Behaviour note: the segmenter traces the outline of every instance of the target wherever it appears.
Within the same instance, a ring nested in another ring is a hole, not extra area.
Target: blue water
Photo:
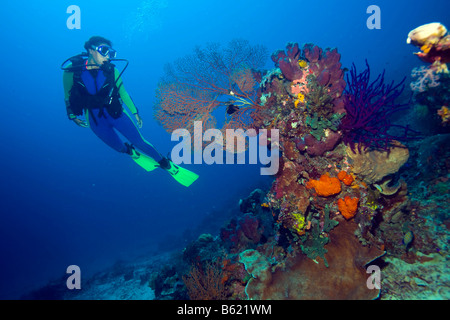
[[[439,22],[450,27],[449,2],[442,0],[415,1],[407,0],[348,1],[252,0],[226,1],[194,0],[136,1],[47,1],[2,1],[0,13],[0,57],[3,75],[0,79],[2,113],[0,129],[1,144],[0,195],[0,299],[12,299],[64,275],[68,265],[79,265],[84,275],[92,274],[120,259],[129,259],[152,251],[179,238],[186,230],[195,228],[205,216],[234,206],[253,189],[271,182],[267,177],[260,177],[258,165],[187,165],[202,177],[189,188],[179,185],[163,170],[147,173],[127,157],[114,151],[100,141],[90,130],[78,127],[67,120],[63,96],[61,63],[67,58],[83,51],[83,43],[92,35],[100,35],[112,40],[120,58],[127,58],[131,63],[123,76],[125,86],[138,107],[144,122],[142,133],[163,154],[168,153],[174,144],[163,128],[156,124],[152,116],[156,85],[165,64],[192,52],[194,46],[214,42],[225,44],[231,39],[242,38],[267,47],[270,53],[278,49],[284,49],[287,42],[312,42],[322,47],[337,47],[344,66],[350,67],[353,61],[361,70],[367,58],[375,75],[386,68],[386,80],[400,80],[420,63],[412,53],[418,49],[406,44],[407,32],[424,23]],[[381,29],[368,30],[366,7],[376,3],[381,9]],[[81,8],[81,29],[68,29],[66,8],[74,4]],[[268,59],[267,68],[273,68],[272,60]]]

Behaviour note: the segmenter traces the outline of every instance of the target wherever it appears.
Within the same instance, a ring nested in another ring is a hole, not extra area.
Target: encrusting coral
[[[357,211],[358,206],[359,198],[352,198],[348,196],[345,196],[344,199],[338,199],[338,207],[341,214],[348,220],[354,217]]]
[[[251,279],[246,288],[246,293],[249,299],[271,299],[275,300],[288,299],[296,300],[303,299],[334,299],[338,300],[351,299],[374,299],[378,297],[380,291],[376,289],[370,290],[366,284],[368,277],[365,266],[377,258],[385,254],[383,250],[373,247],[363,247],[354,235],[356,223],[350,221],[341,223],[329,233],[330,241],[326,246],[327,250],[325,256],[329,266],[319,261],[314,261],[303,254],[298,254],[286,262],[286,268],[275,271],[268,277],[261,279]]]
[[[398,142],[394,141],[393,146],[386,151],[380,151],[376,150],[368,151],[361,150],[361,152],[356,151],[354,152],[348,145],[346,148],[346,152],[348,156],[352,161],[352,169],[353,173],[362,178],[365,183],[370,184],[376,183],[387,176],[395,173],[405,164],[409,157],[409,151],[405,146]]]
[[[341,186],[340,182],[338,178],[331,177],[327,174],[325,174],[321,176],[319,180],[311,180],[307,182],[306,187],[310,189],[314,188],[316,192],[319,196],[327,197],[333,195],[335,195],[341,192]]]
[[[348,186],[352,185],[352,184],[354,180],[353,176],[344,171],[340,171],[338,174],[338,179],[344,183],[344,184]]]

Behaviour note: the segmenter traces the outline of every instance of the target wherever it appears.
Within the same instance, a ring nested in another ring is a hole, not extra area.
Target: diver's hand
[[[138,127],[141,128],[142,128],[143,122],[140,116],[138,116],[140,115],[136,113],[135,116],[137,123]]]
[[[79,119],[73,119],[73,120],[75,123],[76,124],[81,127],[85,128],[89,126],[88,125],[86,121]]]

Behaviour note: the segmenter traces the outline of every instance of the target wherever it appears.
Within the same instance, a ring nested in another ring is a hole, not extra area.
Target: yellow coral
[[[448,68],[446,63],[442,63],[441,61],[437,60],[431,65],[433,66],[429,67],[434,70],[437,74],[441,73],[445,73],[448,74],[449,72]]]
[[[294,223],[293,227],[297,232],[297,233],[301,235],[305,233],[304,228],[305,230],[305,217],[300,213],[292,213],[292,215],[295,219],[295,223]]]
[[[438,115],[441,116],[442,122],[445,123],[450,122],[450,111],[448,107],[446,106],[442,106],[437,112]]]
[[[419,48],[425,53],[428,53],[431,49],[433,46],[433,44],[429,43],[428,43],[424,45]]]
[[[367,207],[373,210],[376,210],[378,207],[378,205],[373,201],[369,202],[367,202],[366,205]]]
[[[300,59],[298,62],[298,63],[301,68],[305,68],[307,66],[307,62],[304,60]]]
[[[304,94],[300,93],[298,93],[297,98],[294,102],[294,106],[297,108],[299,103],[304,103],[305,98]]]

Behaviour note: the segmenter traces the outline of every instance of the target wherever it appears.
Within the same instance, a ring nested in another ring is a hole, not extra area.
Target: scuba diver
[[[125,59],[116,59],[116,52],[112,47],[111,41],[99,36],[93,36],[83,45],[87,52],[75,56],[68,59],[62,64],[65,101],[68,118],[81,127],[89,127],[105,143],[116,151],[130,155],[132,159],[146,170],[151,171],[159,167],[167,171],[177,181],[181,184],[188,187],[197,179],[198,175],[173,163],[170,159],[164,157],[147,141],[143,138],[139,130],[142,126],[142,120],[133,101],[125,89],[121,77],[129,62]],[[120,73],[110,61],[120,61],[127,63]],[[119,136],[118,132],[129,141],[124,142]],[[135,118],[136,124],[132,121],[131,114]],[[129,109],[124,109],[123,104]]]

